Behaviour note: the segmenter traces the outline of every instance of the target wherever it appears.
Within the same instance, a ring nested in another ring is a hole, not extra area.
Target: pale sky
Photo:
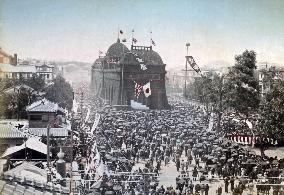
[[[34,0],[0,0],[0,46],[9,53],[18,53],[19,58],[34,58],[54,60],[71,60],[93,62],[98,56],[99,49],[105,52],[112,43],[116,42],[118,27],[125,32],[122,37],[128,40],[127,46],[130,47],[132,28],[135,32],[134,36],[138,41],[137,45],[150,45],[150,31],[152,31],[152,37],[156,44],[154,48],[161,56],[168,68],[184,66],[186,50],[185,43],[190,42],[190,52],[200,66],[217,61],[225,61],[233,64],[235,55],[241,53],[246,49],[257,51],[259,62],[266,61],[284,65],[284,0],[278,0],[167,0]]]

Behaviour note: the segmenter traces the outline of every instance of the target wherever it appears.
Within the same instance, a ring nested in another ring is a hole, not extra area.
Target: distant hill
[[[212,61],[207,63],[200,66],[202,70],[203,69],[210,69],[208,70],[214,69],[218,69],[226,67],[229,67],[233,65],[234,64],[226,61],[219,60],[215,60],[217,61]]]
[[[92,64],[91,63],[75,61],[69,61],[63,62],[65,61],[56,62],[56,63],[58,66],[58,67],[60,71],[63,67],[63,73],[65,78],[75,84],[77,83],[86,82],[90,82],[91,78],[91,68]]]

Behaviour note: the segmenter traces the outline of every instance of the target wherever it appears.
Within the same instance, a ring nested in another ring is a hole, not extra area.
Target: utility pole
[[[50,121],[47,127],[47,170],[48,168],[47,173],[47,182],[50,182],[51,181],[51,177],[50,164],[50,127],[51,123]]]
[[[70,145],[71,149],[71,155],[70,160],[71,164],[70,179],[70,193],[72,193],[72,189],[73,177],[73,129],[72,124],[74,123],[73,119],[74,121],[74,114],[72,110],[71,117],[71,141]]]
[[[187,82],[187,77],[188,65],[187,67],[188,63],[187,60],[189,45],[190,47],[190,43],[186,43],[187,50],[187,54],[185,58],[186,58],[185,71],[184,86],[184,96],[186,99],[187,96],[187,92],[186,94],[187,86],[186,88]]]
[[[20,87],[17,91],[17,121],[19,121],[20,115],[19,117],[20,113]]]
[[[219,102],[218,115],[217,128],[217,132],[219,135],[221,124],[222,111],[223,107],[222,105],[223,97],[223,80],[225,75],[221,75],[220,79],[219,88]]]
[[[83,91],[82,90],[80,96],[81,94],[80,101],[81,116],[80,114],[81,120],[80,118],[81,122],[81,125],[83,125],[83,99],[84,95],[83,97]]]

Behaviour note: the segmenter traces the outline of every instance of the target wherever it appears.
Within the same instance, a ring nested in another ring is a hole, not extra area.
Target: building
[[[39,77],[40,76],[45,79],[46,82],[51,82],[54,78],[54,65],[48,64],[43,63],[42,65],[35,65],[36,69],[36,73]]]
[[[0,121],[0,155],[2,155],[5,151],[7,148],[20,145],[23,144],[23,143],[25,139],[25,135],[17,130],[15,127],[8,122],[6,121]]]
[[[28,115],[29,124],[29,128],[46,128],[50,123],[52,127],[60,127],[65,120],[64,118],[65,116],[65,110],[62,108],[58,106],[58,104],[51,102],[46,99],[43,99],[33,103],[26,108]]]
[[[6,64],[0,63],[0,78],[3,79],[18,79],[22,78],[24,79],[32,77],[36,72],[36,68],[33,66],[29,66],[19,65],[15,66],[10,64]]]
[[[0,63],[6,64],[17,65],[17,60],[18,62],[17,55],[18,54],[14,54],[14,56],[7,54],[0,46]]]
[[[255,74],[258,79],[260,87],[260,92],[262,97],[269,91],[272,83],[270,85],[264,82],[265,76],[265,75],[270,73],[275,72],[275,75],[273,79],[275,81],[279,80],[283,80],[284,76],[284,68],[279,66],[277,67],[272,65],[268,65],[267,62],[265,66],[259,66],[258,64],[258,69],[259,70],[255,71]]]
[[[100,56],[94,63],[92,67],[92,77],[91,84],[93,93],[97,96],[109,101],[110,104],[115,105],[126,105],[130,106],[132,100],[145,105],[151,109],[165,109],[169,108],[165,86],[165,77],[166,73],[165,68],[166,64],[164,64],[159,54],[152,49],[152,46],[149,47],[145,46],[134,46],[132,45],[130,50],[118,39],[116,43],[112,44],[107,51],[106,56]],[[151,96],[146,97],[142,90],[139,96],[135,92],[135,85],[141,87],[148,83],[150,83]]]

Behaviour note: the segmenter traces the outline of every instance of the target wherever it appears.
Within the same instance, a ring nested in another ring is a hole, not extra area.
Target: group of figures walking
[[[106,168],[104,176],[97,181],[89,182],[89,194],[149,194],[153,195],[196,194],[245,194],[266,193],[283,194],[283,190],[280,185],[282,181],[280,160],[276,157],[260,156],[224,137],[221,132],[209,131],[204,123],[205,117],[202,109],[198,105],[185,102],[178,98],[171,98],[170,102],[172,106],[172,110],[121,111],[106,109],[100,111],[101,119],[95,132],[96,140],[90,141],[89,146],[95,141]],[[95,171],[82,175],[82,179],[91,181],[97,178]],[[163,172],[173,165],[177,168],[168,173]],[[171,185],[164,185],[169,183],[172,178]],[[172,171],[176,176],[171,176]]]

